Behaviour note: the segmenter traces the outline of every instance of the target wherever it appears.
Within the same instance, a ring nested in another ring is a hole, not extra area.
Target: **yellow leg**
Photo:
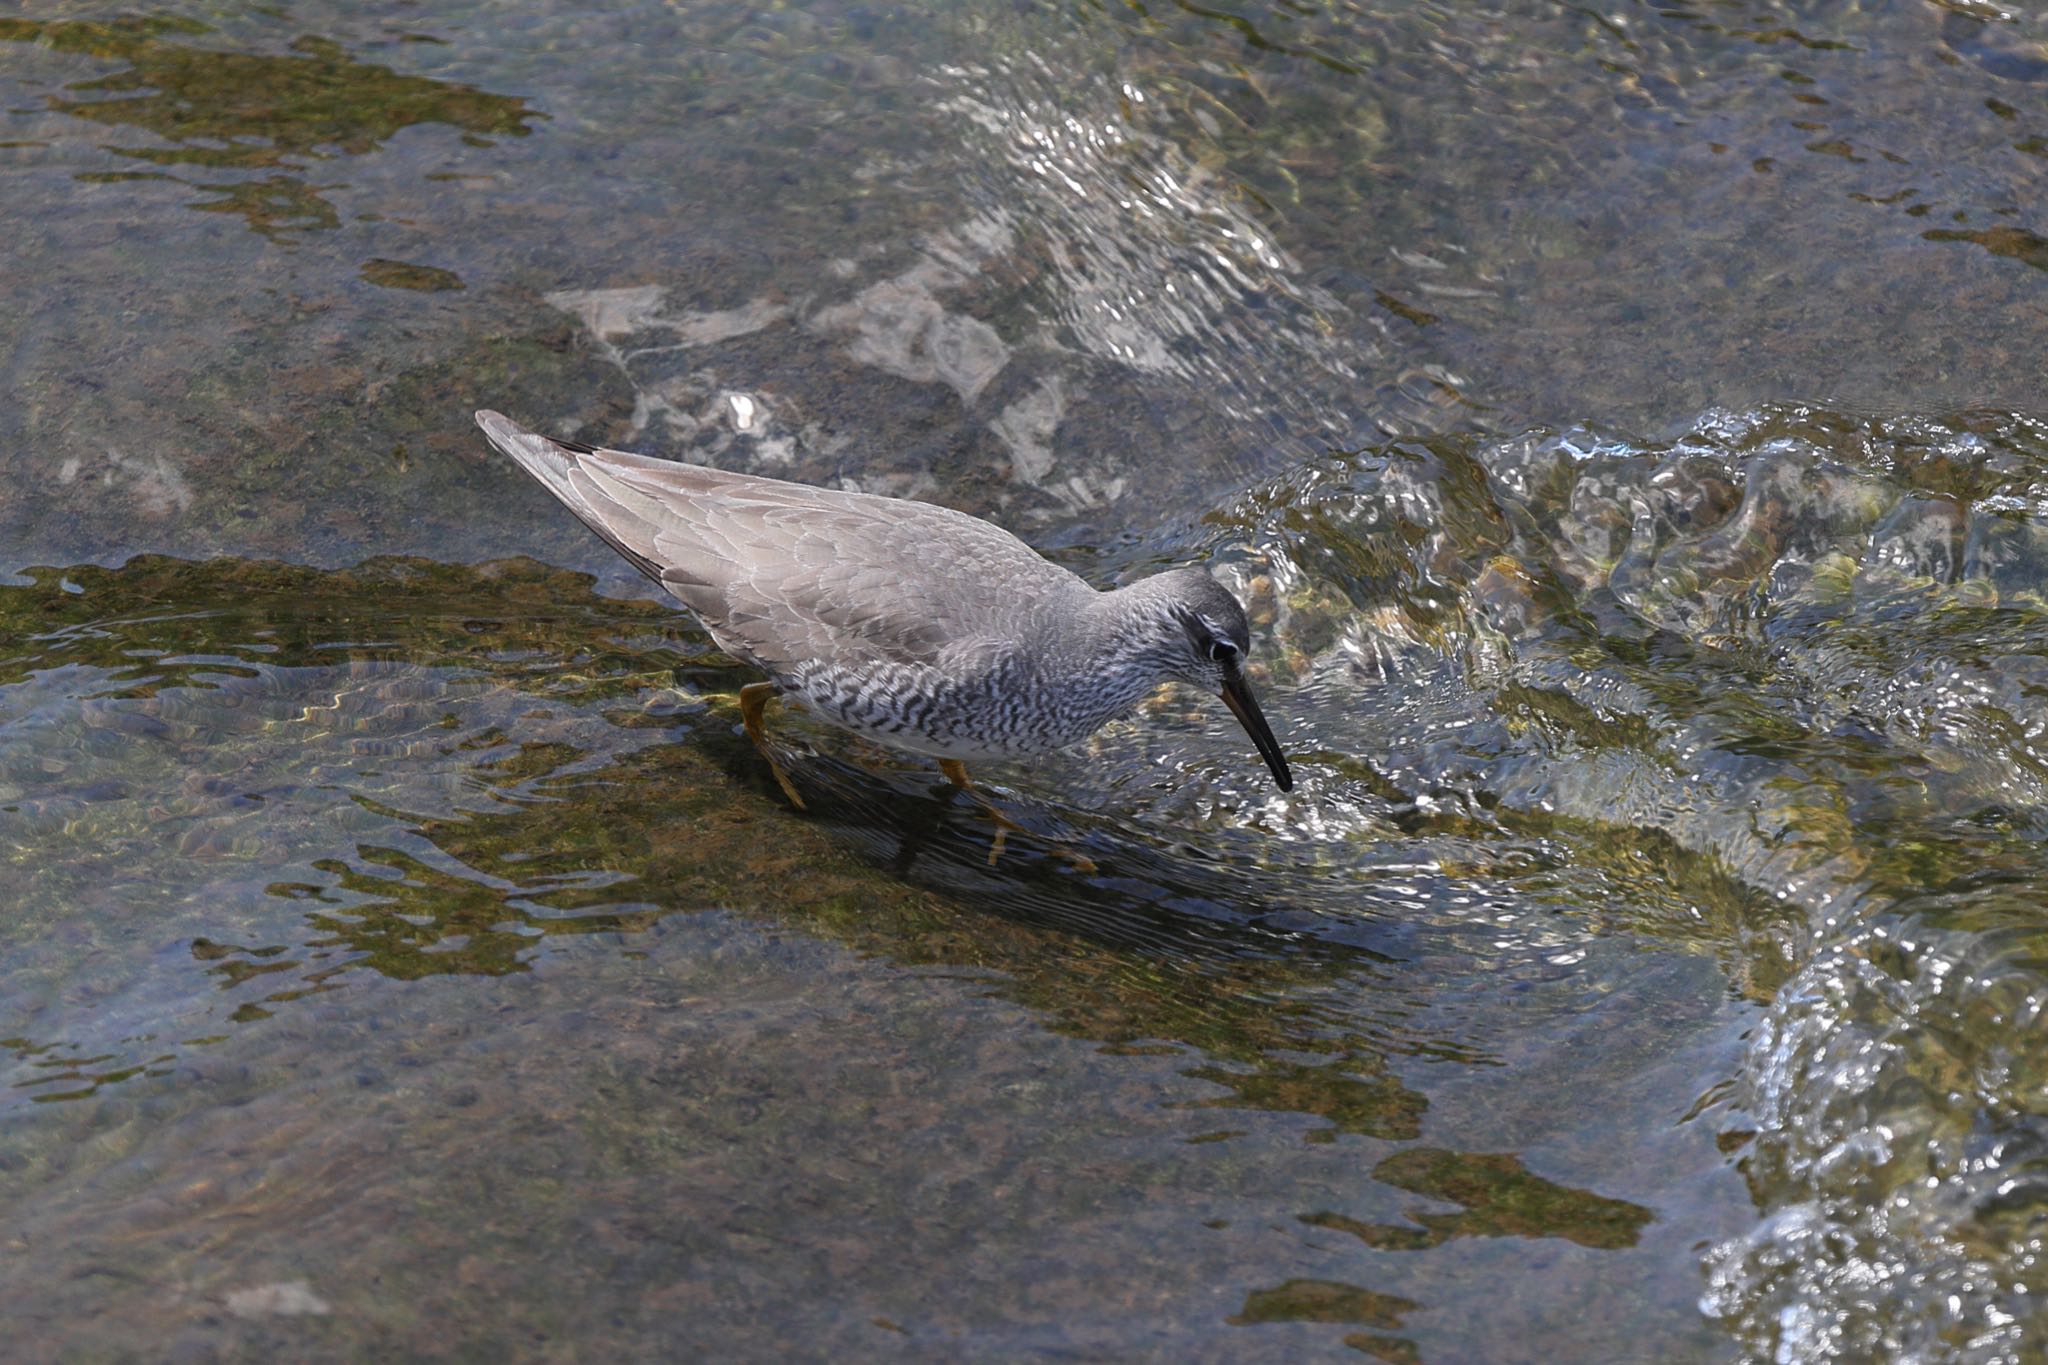
[[[778,693],[775,685],[768,682],[757,682],[743,686],[738,695],[744,729],[770,768],[777,782],[794,807],[800,810],[807,808],[767,744],[763,722],[763,713],[766,702]]]
[[[996,826],[996,831],[988,859],[988,866],[995,867],[1005,846],[1008,832],[1012,828],[1022,828],[1006,818],[973,784],[961,762],[950,759],[939,759],[938,765],[942,773],[955,788],[978,803]]]
[[[1012,830],[1024,832],[1026,828],[1009,819],[971,781],[963,764],[957,760],[941,759],[937,762],[941,772],[953,786],[979,804],[997,828],[987,865],[994,868],[1005,846],[1008,832]],[[1092,875],[1097,869],[1092,861],[1077,852],[1055,846],[1052,851],[1078,871]]]

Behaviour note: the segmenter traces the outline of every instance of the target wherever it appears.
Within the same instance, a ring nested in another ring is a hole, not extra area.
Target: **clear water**
[[[2024,1360],[2043,1332],[2048,1174],[2048,425],[2039,422],[2048,16],[1972,3],[1557,5],[962,4],[945,6],[45,5],[0,21],[0,375],[0,1310],[27,1359],[650,1355],[1290,1359],[1351,1349],[1385,1360]],[[918,764],[777,715],[809,812],[790,811],[736,726],[737,669],[474,435],[483,405],[581,439],[934,500],[995,518],[1101,583],[1206,556],[1253,606],[1263,699],[1302,780],[1282,797],[1220,706],[1173,693],[1079,751],[984,776],[1023,826],[991,867],[989,824]]]

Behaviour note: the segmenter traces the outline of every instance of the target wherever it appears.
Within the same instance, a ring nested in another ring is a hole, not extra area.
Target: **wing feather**
[[[722,648],[779,675],[824,658],[855,668],[876,663],[936,666],[946,654],[986,653],[992,641],[1013,636],[1019,601],[1087,588],[1083,582],[989,522],[928,504],[791,483],[551,440],[486,411],[477,420],[493,444],[517,461],[603,539],[697,614]]]

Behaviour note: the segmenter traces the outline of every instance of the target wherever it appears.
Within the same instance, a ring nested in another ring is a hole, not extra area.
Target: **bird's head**
[[[1243,668],[1249,649],[1249,630],[1245,612],[1236,597],[1201,568],[1181,568],[1149,578],[1125,591],[1140,593],[1144,600],[1144,656],[1162,677],[1193,684],[1221,697],[1251,737],[1282,791],[1290,791],[1293,784],[1288,764],[1244,677]]]

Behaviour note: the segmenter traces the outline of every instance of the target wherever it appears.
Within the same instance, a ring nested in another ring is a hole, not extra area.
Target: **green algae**
[[[517,100],[462,85],[404,75],[353,57],[337,42],[307,34],[291,42],[291,56],[217,49],[185,40],[204,39],[212,30],[195,19],[170,16],[132,16],[108,21],[0,19],[0,42],[31,43],[59,52],[125,63],[124,70],[66,86],[74,98],[48,96],[49,110],[123,130],[138,130],[171,145],[113,148],[123,157],[199,170],[273,172],[259,179],[235,182],[173,179],[215,196],[192,207],[238,214],[264,236],[336,228],[340,219],[322,192],[336,187],[311,184],[301,178],[312,162],[372,153],[407,128],[429,123],[446,125],[476,137],[526,136],[539,113]]]
[[[1653,1211],[1636,1204],[1562,1186],[1529,1173],[1514,1154],[1469,1154],[1412,1146],[1381,1162],[1374,1170],[1375,1178],[1393,1186],[1463,1206],[1458,1213],[1419,1212],[1413,1215],[1418,1227],[1373,1226],[1330,1212],[1302,1216],[1303,1223],[1348,1232],[1371,1246],[1404,1250],[1421,1249],[1458,1236],[1557,1236],[1586,1247],[1613,1248],[1634,1245],[1642,1228],[1654,1218]]]
[[[453,272],[433,267],[398,261],[374,259],[364,263],[361,273],[363,278],[382,287],[428,292],[459,290],[465,287],[459,276]]]
[[[1281,1285],[1251,1293],[1238,1314],[1229,1320],[1235,1325],[1254,1325],[1279,1322],[1309,1322],[1355,1324],[1384,1328],[1399,1328],[1403,1316],[1419,1306],[1411,1301],[1344,1284],[1317,1280],[1291,1280]]]

